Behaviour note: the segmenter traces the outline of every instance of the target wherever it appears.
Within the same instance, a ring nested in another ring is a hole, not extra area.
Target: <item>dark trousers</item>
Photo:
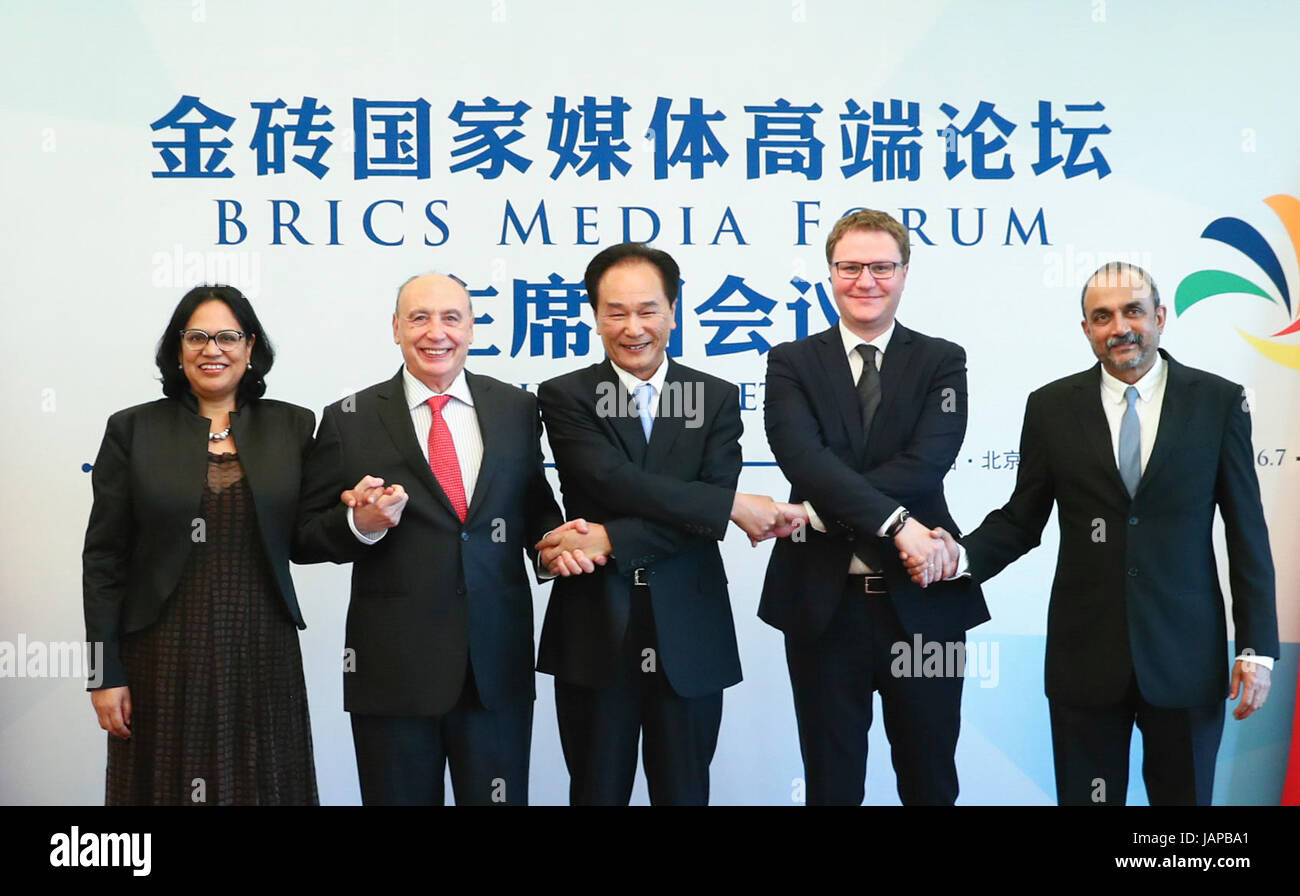
[[[861,577],[850,577],[835,613],[825,632],[812,643],[786,638],[786,648],[805,772],[805,796],[807,805],[860,805],[864,799],[869,730],[873,713],[873,691],[879,691],[901,801],[906,805],[952,805],[959,793],[954,754],[960,729],[960,705],[964,668],[940,670],[949,674],[919,675],[910,655],[915,642],[902,628],[887,594],[864,595]],[[896,644],[906,645],[906,653],[895,649]],[[947,656],[948,642],[940,642]]]
[[[443,716],[384,716],[353,713],[351,719],[363,805],[444,805],[444,770],[449,763],[456,805],[527,805],[529,760],[533,707],[532,698],[521,698],[517,703],[491,710],[483,707],[474,684],[472,670],[467,671],[465,687],[456,705]]]
[[[572,805],[628,805],[636,774],[638,740],[642,739],[642,758],[652,805],[707,805],[709,792],[709,768],[716,746],[722,713],[722,692],[688,699],[674,693],[660,663],[649,587],[633,586],[628,627],[615,679],[597,690],[555,680],[556,707],[562,747],[571,778],[570,799]]]
[[[1049,700],[1058,803],[1062,805],[1125,805],[1128,785],[1130,742],[1134,722],[1143,735],[1143,775],[1150,805],[1211,805],[1215,765],[1225,719],[1225,704],[1222,700],[1208,707],[1164,708],[1151,705],[1141,696],[1134,678],[1123,701],[1117,704],[1098,708],[1073,707],[1056,700]]]

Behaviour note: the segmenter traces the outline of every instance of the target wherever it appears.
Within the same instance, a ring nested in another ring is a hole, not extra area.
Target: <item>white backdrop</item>
[[[1222,295],[1170,316],[1163,343],[1180,361],[1215,371],[1253,389],[1260,482],[1277,566],[1283,649],[1270,706],[1246,723],[1227,722],[1215,801],[1275,804],[1281,789],[1295,695],[1300,427],[1295,408],[1300,371],[1263,356],[1237,332],[1269,338],[1296,318],[1300,278],[1292,237],[1262,199],[1300,192],[1300,138],[1289,63],[1300,16],[1291,4],[1144,3],[728,2],[241,3],[187,2],[5,4],[0,66],[9,89],[0,104],[7,347],[0,408],[9,424],[0,454],[14,496],[0,522],[0,646],[81,640],[80,549],[91,496],[87,472],[110,412],[159,396],[151,354],[173,305],[192,283],[224,279],[248,292],[279,352],[268,394],[313,408],[393,374],[401,361],[388,325],[395,285],[425,269],[456,273],[478,292],[475,348],[471,369],[526,386],[601,358],[589,311],[579,286],[583,267],[600,246],[651,235],[682,264],[682,360],[742,384],[746,491],[786,493],[762,432],[763,347],[827,326],[817,290],[829,297],[821,245],[834,218],[857,205],[887,209],[917,229],[901,322],[964,344],[969,357],[970,428],[946,492],[959,524],[969,529],[1009,495],[1025,395],[1094,361],[1078,326],[1078,287],[1099,262],[1118,256],[1148,268],[1171,306],[1181,280],[1199,269],[1222,269],[1256,282],[1268,296]],[[1041,650],[1057,534],[1051,522],[1041,547],[985,587],[994,619],[970,634],[989,665],[967,684],[958,762],[964,803],[1051,803],[1054,799]],[[713,779],[713,802],[791,805],[801,769],[780,635],[754,617],[770,544],[753,549],[737,529],[724,544],[746,681],[727,692]],[[101,802],[105,741],[76,675],[36,677],[0,669],[0,804]],[[348,569],[294,568],[308,627],[302,637],[322,802],[353,803],[359,798],[339,672]],[[539,675],[531,792],[533,803],[564,802],[567,790],[548,677]],[[454,155],[485,106],[530,107],[497,132],[528,167],[450,170],[479,151]],[[288,126],[310,96],[334,129],[289,138],[282,172],[258,173],[258,104],[284,100],[269,121]],[[1278,256],[1284,289],[1238,249],[1200,236],[1219,217],[1242,218]],[[883,731],[872,731],[867,802],[897,802]],[[695,97],[715,139],[677,143]],[[409,114],[407,144],[377,141],[384,114]],[[186,125],[208,115],[201,142],[230,140],[222,150],[182,147]],[[1010,178],[976,177],[975,134],[992,147],[982,174],[1008,163]],[[891,100],[917,104],[914,122],[889,124]],[[291,157],[311,157],[324,136],[321,177]],[[997,115],[961,135],[982,101]],[[670,101],[667,128],[651,129],[659,100]],[[358,99],[366,106],[361,149],[353,132]],[[549,239],[528,224],[544,201]],[[948,177],[947,146],[969,167]],[[607,108],[625,102],[621,137]],[[844,173],[861,147],[871,165]],[[539,623],[550,586],[535,593]],[[857,106],[873,118],[842,121]],[[873,158],[875,139],[895,148]],[[544,327],[571,331],[560,343]]]

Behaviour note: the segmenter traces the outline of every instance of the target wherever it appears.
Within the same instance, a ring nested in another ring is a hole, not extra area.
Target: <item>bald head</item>
[[[409,372],[439,394],[445,392],[463,370],[473,335],[473,314],[468,291],[460,281],[442,274],[426,274],[411,278],[399,287],[393,322],[394,342],[400,346]]]
[[[472,300],[463,282],[448,275],[437,273],[427,273],[410,277],[399,285],[395,302],[394,314],[400,315],[403,294],[409,286],[414,286],[417,290],[436,289],[457,290],[463,294],[472,317]]]

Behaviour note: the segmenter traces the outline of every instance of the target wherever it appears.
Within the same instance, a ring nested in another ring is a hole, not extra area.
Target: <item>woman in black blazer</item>
[[[263,398],[274,352],[247,298],[230,286],[199,286],[184,295],[161,338],[156,357],[166,398],[112,414],[92,474],[94,498],[83,554],[83,591],[88,641],[92,644],[91,698],[102,728],[108,732],[107,804],[316,804],[317,796],[307,702],[297,630],[304,627],[289,569],[303,458],[311,445],[315,416],[307,409]]]

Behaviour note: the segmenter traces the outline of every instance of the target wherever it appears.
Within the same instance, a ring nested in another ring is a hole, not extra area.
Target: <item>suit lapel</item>
[[[456,515],[453,506],[433,474],[428,462],[420,449],[409,409],[407,405],[401,369],[377,394],[379,417],[405,464],[416,474],[416,478],[433,497],[452,515]]]
[[[860,460],[863,456],[866,438],[862,421],[861,405],[838,326],[833,326],[814,337],[817,343],[816,354],[821,364],[824,378],[824,392],[834,403],[835,417],[841,421],[855,457]],[[880,417],[879,408],[876,416]]]
[[[1187,437],[1186,433],[1190,418],[1190,410],[1196,403],[1190,391],[1196,384],[1195,379],[1188,374],[1187,369],[1161,350],[1162,357],[1167,366],[1167,375],[1161,411],[1152,452],[1142,472],[1135,499],[1157,475],[1161,467]]]
[[[467,521],[473,518],[477,510],[487,503],[489,491],[499,467],[499,460],[502,453],[500,449],[508,437],[506,415],[496,412],[496,391],[492,380],[474,375],[466,371],[466,381],[474,401],[474,409],[479,425],[482,442],[482,457],[477,480],[472,486],[473,496],[467,512]]]
[[[246,481],[251,492],[258,519],[265,522],[271,519],[269,508],[264,505],[267,493],[261,478],[262,473],[279,469],[276,454],[277,446],[269,445],[263,440],[284,434],[267,432],[268,427],[257,425],[257,404],[253,402],[231,413],[230,418],[231,430],[234,437]],[[284,451],[288,446],[280,445],[279,450]]]
[[[669,359],[663,391],[659,398],[659,406],[645,455],[644,468],[649,471],[658,471],[662,468],[663,462],[670,454],[684,427],[684,390],[695,385],[682,379],[680,365]],[[666,402],[665,396],[671,396]]]
[[[591,383],[591,401],[598,402],[601,394],[600,383],[612,383],[617,392],[618,404],[612,414],[602,415],[598,406],[596,416],[607,416],[609,422],[631,461],[640,467],[644,467],[647,445],[639,417],[637,413],[635,400],[623,386],[610,361],[606,359],[603,363],[594,368],[597,375],[595,381]]]
[[[1112,487],[1127,502],[1129,498],[1128,491],[1118,471],[1109,425],[1102,405],[1100,375],[1100,363],[1090,370],[1086,371],[1076,380],[1073,392],[1073,415],[1083,431],[1086,449],[1098,459]]]

